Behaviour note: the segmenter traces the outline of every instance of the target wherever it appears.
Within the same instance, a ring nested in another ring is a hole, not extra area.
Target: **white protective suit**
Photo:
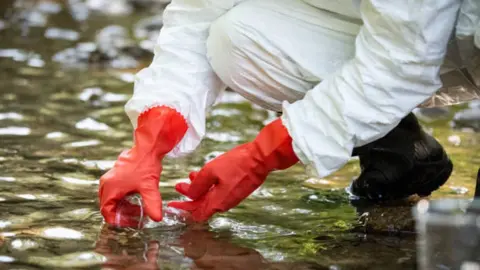
[[[472,0],[287,0],[173,0],[164,13],[164,25],[157,41],[153,63],[136,75],[134,95],[124,107],[135,128],[138,115],[152,106],[165,105],[174,108],[186,118],[189,128],[184,138],[168,156],[175,157],[189,153],[196,148],[205,134],[205,120],[208,109],[227,86],[253,102],[268,109],[283,111],[282,120],[292,138],[295,152],[303,164],[313,166],[322,178],[339,169],[349,160],[353,149],[382,137],[396,126],[402,118],[442,87],[439,73],[446,51],[446,46],[455,27],[465,35],[476,36],[478,43],[480,32],[480,0]]]

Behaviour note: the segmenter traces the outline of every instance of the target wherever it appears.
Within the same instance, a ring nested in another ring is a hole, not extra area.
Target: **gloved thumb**
[[[162,201],[161,196],[159,191],[155,188],[156,189],[145,189],[140,192],[141,195],[143,199],[144,205],[144,210],[147,216],[148,215],[153,221],[157,222],[161,221],[163,216],[162,213]]]
[[[190,198],[189,194],[190,184],[183,182],[181,183],[176,184],[175,188],[177,192],[178,192],[181,194]],[[198,175],[198,172],[192,172],[189,174],[189,178],[192,183]],[[191,199],[193,199],[192,197]]]
[[[175,185],[175,187],[176,191],[185,196],[189,197],[188,195],[188,191],[190,187],[190,184],[186,183],[179,183]]]

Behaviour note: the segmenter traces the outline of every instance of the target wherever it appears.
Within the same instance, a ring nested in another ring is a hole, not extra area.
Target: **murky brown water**
[[[415,264],[415,237],[407,234],[397,235],[395,231],[412,229],[409,205],[401,205],[362,209],[350,205],[344,189],[358,172],[358,163],[354,160],[341,171],[325,179],[317,179],[308,175],[301,166],[272,174],[264,186],[238,207],[211,220],[208,226],[169,231],[148,230],[144,231],[116,230],[104,226],[97,205],[98,178],[111,166],[121,150],[131,145],[131,127],[122,107],[132,91],[132,76],[139,67],[127,57],[109,65],[128,69],[103,68],[88,64],[72,69],[51,60],[57,53],[80,43],[85,47],[91,46],[96,31],[110,24],[119,24],[131,28],[138,20],[153,15],[140,10],[132,15],[106,16],[90,11],[89,16],[82,12],[82,1],[23,1],[1,0],[0,5],[0,144],[0,269],[73,269],[80,267],[91,269],[222,269],[413,269]],[[161,181],[162,196],[167,201],[180,198],[173,188],[176,182],[186,178],[191,170],[199,169],[207,159],[253,137],[265,121],[275,116],[249,103],[228,91],[213,109],[208,119],[208,135],[197,152],[186,158],[166,161]],[[446,147],[454,162],[455,169],[450,181],[433,196],[473,197],[475,173],[480,163],[480,133],[450,129],[449,122],[453,115],[453,109],[445,119],[424,123]]]

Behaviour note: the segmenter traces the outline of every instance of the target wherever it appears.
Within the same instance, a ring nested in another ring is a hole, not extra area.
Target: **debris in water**
[[[456,193],[456,194],[463,195],[468,193],[468,188],[459,186],[451,186],[452,191]]]
[[[459,146],[461,143],[461,138],[457,135],[452,135],[448,137],[448,141],[452,144],[456,146]]]

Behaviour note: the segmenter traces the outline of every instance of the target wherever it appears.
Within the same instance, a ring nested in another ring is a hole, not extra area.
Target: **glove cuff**
[[[295,165],[299,160],[294,152],[292,144],[292,139],[287,130],[283,125],[280,118],[265,126],[253,142],[253,145],[256,153],[254,156],[262,162],[264,166],[269,172],[277,169],[283,170]]]
[[[138,118],[138,124],[135,130],[135,147],[144,152],[150,152],[161,159],[179,143],[185,134],[188,128],[188,126],[183,116],[173,108],[162,106],[154,107],[141,114]]]

